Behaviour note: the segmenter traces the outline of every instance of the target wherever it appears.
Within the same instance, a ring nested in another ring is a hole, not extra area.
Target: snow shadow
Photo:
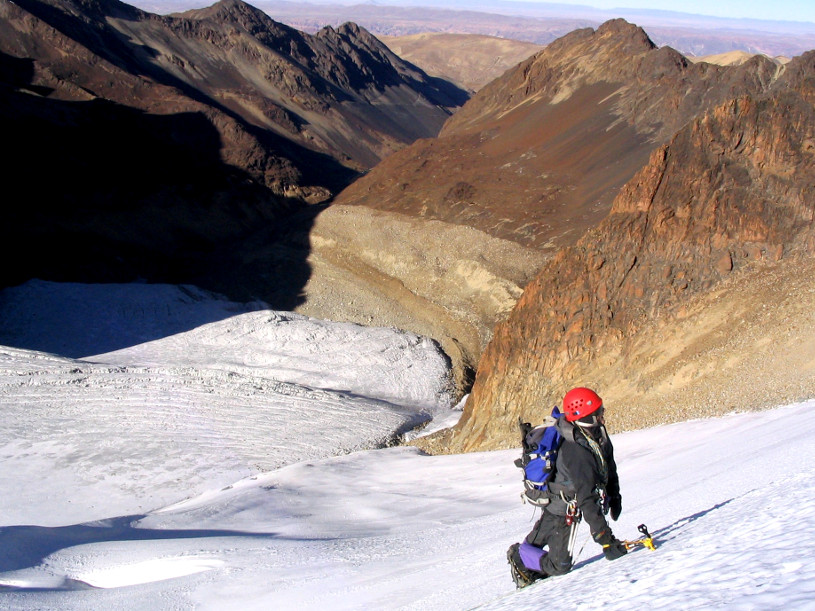
[[[690,524],[718,510],[735,500],[732,498],[715,505],[709,508],[679,519],[667,526],[654,530],[650,531],[656,545],[658,546],[662,543],[670,541],[678,536],[678,533]]]
[[[106,353],[191,330],[205,324],[215,322],[254,310],[265,309],[269,305],[262,302],[239,304],[193,286],[178,285],[58,283],[32,279],[22,285],[0,290],[0,345],[46,352],[69,358],[79,358]]]
[[[133,515],[114,518],[97,522],[58,527],[47,527],[32,525],[24,525],[0,527],[0,574],[38,566],[50,555],[63,549],[87,544],[120,541],[140,541],[228,537],[265,538],[269,539],[282,538],[278,533],[259,533],[229,530],[178,530],[144,529],[134,525],[145,515]]]
[[[677,537],[679,531],[683,530],[686,526],[731,503],[734,499],[730,498],[709,508],[679,519],[668,525],[655,530],[649,529],[651,535],[657,548],[662,544],[669,542]],[[604,558],[604,554],[600,553],[578,562],[574,565],[573,570],[591,564]],[[638,534],[637,537],[642,536]]]

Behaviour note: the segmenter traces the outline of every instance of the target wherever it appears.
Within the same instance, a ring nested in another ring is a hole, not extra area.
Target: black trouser
[[[526,542],[540,548],[548,545],[548,552],[542,556],[540,563],[542,572],[548,575],[561,575],[569,572],[572,567],[572,558],[569,552],[568,547],[571,531],[571,526],[567,525],[565,516],[553,514],[544,509],[542,515],[526,538]]]

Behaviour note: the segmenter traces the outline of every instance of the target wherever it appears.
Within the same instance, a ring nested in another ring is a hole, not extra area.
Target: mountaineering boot
[[[516,543],[509,547],[507,553],[507,557],[510,567],[512,578],[517,588],[520,589],[525,587],[544,577],[545,575],[527,568],[522,561],[519,550],[520,544]]]

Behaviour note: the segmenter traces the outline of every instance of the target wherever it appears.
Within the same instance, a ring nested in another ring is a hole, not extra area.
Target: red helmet
[[[591,414],[602,407],[602,399],[592,390],[587,388],[579,387],[573,389],[566,393],[563,400],[563,407],[566,420],[572,422]]]

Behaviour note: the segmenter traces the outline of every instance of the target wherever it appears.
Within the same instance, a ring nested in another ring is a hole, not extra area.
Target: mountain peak
[[[211,8],[221,12],[235,12],[243,14],[255,14],[260,13],[265,14],[259,9],[241,0],[219,0],[219,2],[215,3]]]
[[[264,12],[247,3],[242,0],[220,0],[220,1],[208,7],[200,9],[194,9],[183,13],[184,17],[199,19],[212,19],[229,22],[242,21],[248,18],[254,20],[260,19],[265,20],[271,20]]]
[[[642,52],[651,50],[657,47],[644,30],[640,27],[630,23],[621,18],[617,18],[608,21],[600,25],[597,29],[597,35],[604,37],[610,37],[626,39],[631,46],[632,52]]]
[[[346,37],[351,39],[355,39],[373,37],[366,29],[353,22],[345,22],[335,28],[331,26],[326,26],[317,32],[316,36],[330,39],[338,37]]]
[[[284,54],[291,52],[292,43],[296,47],[301,43],[304,36],[301,32],[274,20],[261,10],[241,0],[221,0],[212,6],[201,9],[195,9],[179,14],[180,17],[197,20],[207,20],[239,27],[243,29],[269,46]]]

